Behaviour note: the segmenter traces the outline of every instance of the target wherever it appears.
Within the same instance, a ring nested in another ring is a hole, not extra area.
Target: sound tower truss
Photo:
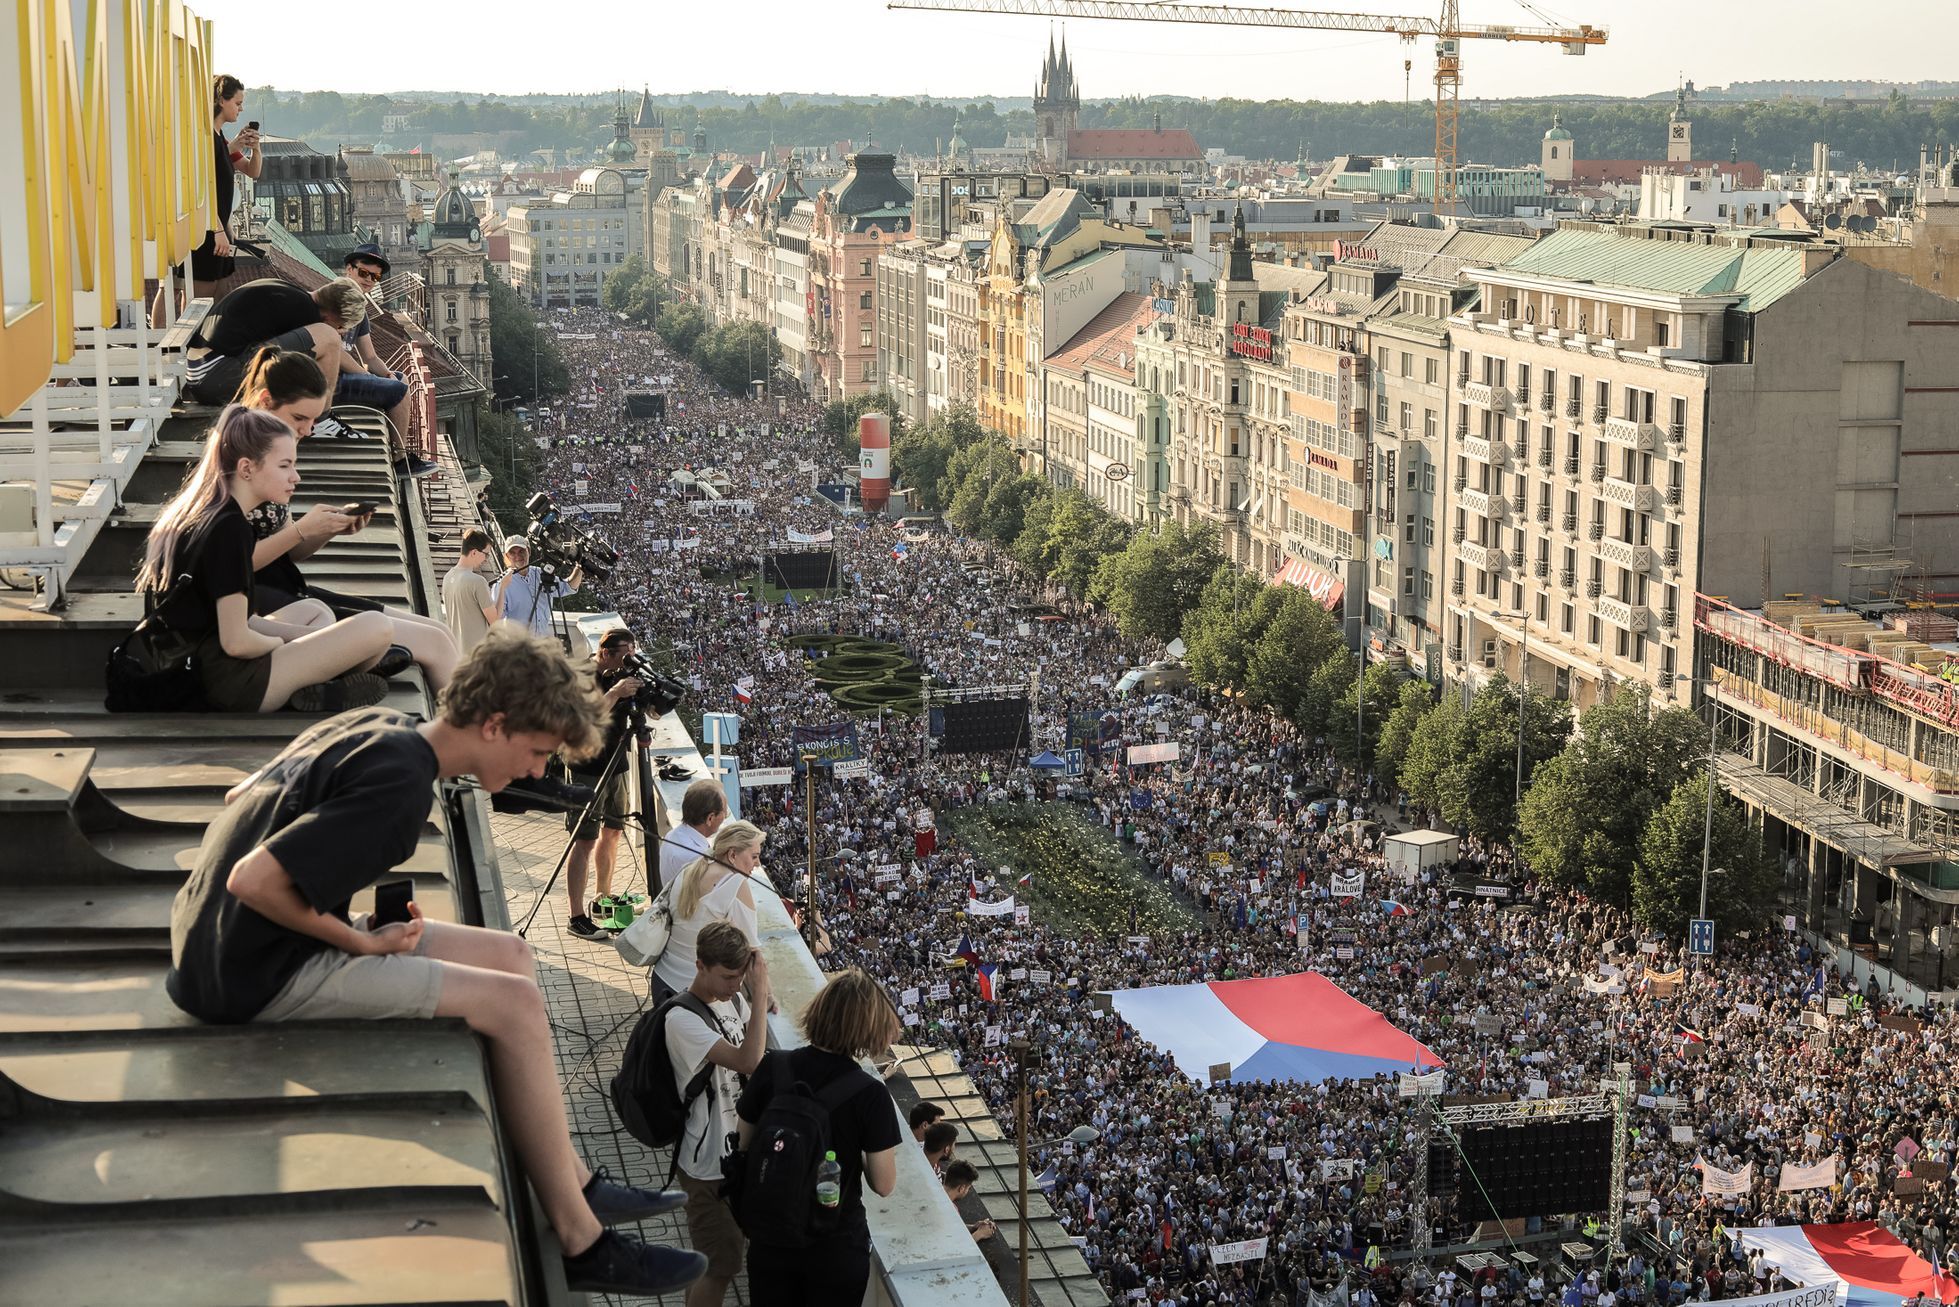
[[[1428,1147],[1432,1132],[1438,1124],[1460,1156],[1462,1150],[1456,1139],[1456,1129],[1514,1125],[1561,1120],[1590,1120],[1610,1115],[1613,1122],[1608,1228],[1610,1253],[1621,1251],[1626,1181],[1627,1104],[1630,1093],[1630,1063],[1614,1064],[1615,1083],[1611,1091],[1553,1099],[1531,1099],[1451,1105],[1437,1108],[1438,1098],[1418,1098],[1412,1204],[1415,1214],[1411,1230],[1411,1247],[1417,1259],[1426,1264],[1432,1247],[1432,1232],[1427,1217],[1430,1186]]]

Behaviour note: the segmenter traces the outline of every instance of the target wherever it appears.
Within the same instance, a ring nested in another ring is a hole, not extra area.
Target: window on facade
[[[872,276],[872,261],[869,259],[860,260],[860,276]]]
[[[873,306],[873,296],[871,292],[865,292],[860,294],[859,301],[859,306],[861,310],[870,310]]]
[[[874,360],[865,360],[862,365],[861,380],[868,382],[876,381],[876,364]]]

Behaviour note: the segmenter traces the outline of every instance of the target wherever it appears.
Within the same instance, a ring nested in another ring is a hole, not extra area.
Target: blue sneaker
[[[682,1209],[689,1198],[683,1190],[652,1191],[613,1182],[602,1168],[596,1168],[582,1191],[593,1213],[603,1225],[611,1226],[630,1223],[670,1213]]]
[[[568,1288],[580,1292],[649,1296],[665,1294],[684,1288],[702,1276],[708,1268],[708,1259],[698,1252],[647,1244],[607,1229],[585,1252],[562,1259]]]

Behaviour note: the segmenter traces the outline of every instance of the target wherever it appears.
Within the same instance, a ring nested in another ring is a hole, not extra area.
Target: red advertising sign
[[[1233,324],[1232,338],[1229,345],[1230,353],[1264,362],[1271,362],[1274,355],[1273,333],[1269,330],[1243,323]]]

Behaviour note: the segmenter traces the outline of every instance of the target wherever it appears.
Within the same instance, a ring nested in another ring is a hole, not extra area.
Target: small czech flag
[[[1408,908],[1400,902],[1392,900],[1381,900],[1380,905],[1384,913],[1391,918],[1409,916],[1410,912]]]
[[[990,1004],[996,1001],[994,980],[999,964],[995,963],[981,964],[975,970],[975,976],[981,999]]]
[[[733,690],[735,700],[744,705],[752,703],[753,676],[744,676],[735,682]]]
[[[1686,1043],[1693,1043],[1700,1044],[1706,1042],[1703,1032],[1692,1028],[1680,1022],[1674,1022],[1674,1036]]]

